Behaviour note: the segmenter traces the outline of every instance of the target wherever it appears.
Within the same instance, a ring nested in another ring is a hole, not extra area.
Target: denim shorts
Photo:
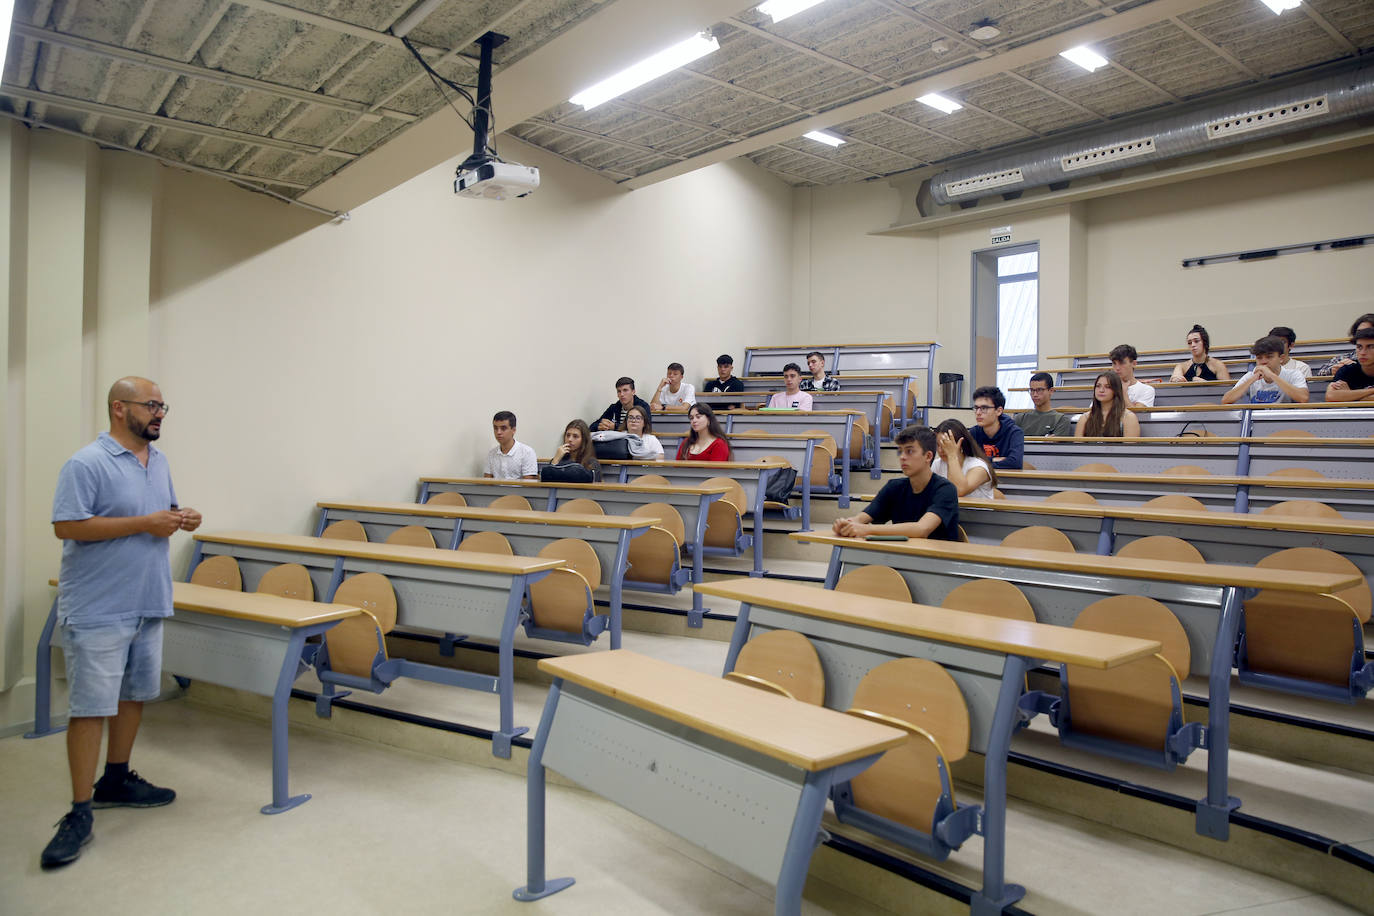
[[[95,626],[62,624],[62,633],[69,692],[69,717],[107,717],[117,715],[119,701],[149,701],[158,697],[161,685],[162,618],[141,617]]]

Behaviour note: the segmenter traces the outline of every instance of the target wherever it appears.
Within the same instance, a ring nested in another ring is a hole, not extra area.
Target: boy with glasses
[[[1024,453],[1024,433],[1018,424],[1004,420],[1005,396],[997,386],[984,386],[973,391],[973,404],[975,425],[971,430],[975,443],[993,463],[996,469],[1022,469]]]
[[[1072,437],[1074,433],[1074,423],[1067,414],[1060,413],[1053,408],[1052,403],[1053,380],[1048,372],[1037,372],[1030,378],[1029,391],[1035,409],[1018,413],[1014,419],[1024,436],[1059,436]]]

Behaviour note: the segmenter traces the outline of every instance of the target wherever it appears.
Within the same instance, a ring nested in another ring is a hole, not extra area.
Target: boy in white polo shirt
[[[537,457],[533,449],[515,439],[517,419],[511,411],[499,411],[493,417],[493,432],[497,444],[487,452],[484,477],[499,479],[537,479]]]

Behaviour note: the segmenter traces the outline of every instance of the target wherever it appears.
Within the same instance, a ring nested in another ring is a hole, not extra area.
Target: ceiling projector
[[[466,162],[458,169],[454,182],[455,194],[466,197],[500,200],[527,196],[539,187],[540,179],[538,169],[517,164],[490,160],[471,165]]]

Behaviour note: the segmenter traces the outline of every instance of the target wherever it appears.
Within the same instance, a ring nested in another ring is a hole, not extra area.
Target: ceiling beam
[[[1110,17],[1106,17],[1002,52],[991,57],[961,65],[944,72],[915,80],[900,87],[755,135],[750,138],[631,179],[623,184],[631,188],[639,188],[795,138],[808,131],[819,129],[909,102],[926,92],[943,91],[1001,72],[1054,57],[1062,50],[1076,45],[1101,41],[1206,6],[1212,0],[1154,0]]]

